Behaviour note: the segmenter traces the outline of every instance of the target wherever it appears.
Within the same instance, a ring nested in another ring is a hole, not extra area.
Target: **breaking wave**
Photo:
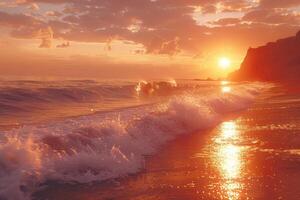
[[[223,116],[227,113],[247,108],[252,103],[262,86],[258,84],[238,85],[228,93],[217,92],[207,95],[186,92],[182,95],[174,96],[166,102],[122,110],[122,111],[79,117],[45,125],[33,126],[27,126],[3,132],[0,136],[0,199],[30,199],[30,195],[43,183],[49,180],[64,182],[87,183],[95,181],[102,181],[125,176],[142,170],[144,166],[144,155],[153,155],[161,146],[181,135],[187,134],[213,127],[221,121]]]

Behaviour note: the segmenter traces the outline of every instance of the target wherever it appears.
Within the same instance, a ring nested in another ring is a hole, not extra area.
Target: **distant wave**
[[[138,82],[135,88],[136,91],[138,95],[148,95],[159,94],[168,93],[178,87],[177,83],[175,80],[172,80],[168,81],[155,81],[151,82],[143,81]]]
[[[85,80],[86,81],[72,81],[50,82],[28,81],[4,82],[0,83],[0,114],[15,114],[19,112],[23,113],[26,112],[32,112],[40,109],[46,106],[65,104],[96,103],[129,100],[136,98],[138,96],[142,96],[147,94],[156,95],[169,95],[177,88],[173,86],[176,82],[165,81],[149,82],[142,81],[137,83],[133,82],[127,82],[120,84],[98,82]],[[172,87],[168,87],[171,83]],[[188,88],[180,88],[184,90]],[[149,86],[153,87],[150,90]]]
[[[222,94],[218,92],[208,95],[204,95],[200,93],[188,92],[171,98],[168,102],[128,109],[118,112],[91,115],[63,121],[63,122],[37,126],[25,126],[21,128],[3,132],[1,136],[0,155],[0,199],[29,199],[31,194],[43,183],[49,180],[64,182],[88,183],[94,181],[101,181],[125,176],[140,171],[144,166],[144,156],[154,154],[164,144],[180,135],[187,134],[213,127],[222,120],[222,116],[227,113],[247,108],[263,86],[259,84],[248,84],[235,87],[230,93]],[[54,90],[54,94],[64,95]]]
[[[83,83],[80,85],[72,85],[52,86],[42,84],[37,86],[19,87],[12,87],[4,88],[0,90],[0,104],[13,105],[19,104],[22,105],[28,103],[36,103],[40,104],[45,103],[57,103],[62,102],[66,103],[79,102],[91,102],[100,101],[104,98],[128,98],[134,95],[134,85],[123,85],[119,86],[109,85],[102,85],[92,84],[88,85]]]

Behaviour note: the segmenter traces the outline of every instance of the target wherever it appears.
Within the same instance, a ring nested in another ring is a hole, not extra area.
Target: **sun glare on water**
[[[224,86],[221,88],[223,93],[227,93],[231,92],[231,87],[227,86]]]
[[[225,69],[229,68],[231,64],[231,60],[230,59],[226,57],[223,57],[219,59],[218,63],[220,68]]]

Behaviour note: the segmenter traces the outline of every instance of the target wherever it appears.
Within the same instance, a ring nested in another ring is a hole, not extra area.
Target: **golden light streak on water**
[[[222,196],[226,199],[233,200],[237,200],[240,196],[240,192],[243,188],[243,184],[239,180],[241,176],[243,164],[242,153],[242,148],[234,144],[234,140],[240,137],[237,127],[236,122],[232,121],[228,121],[230,122],[225,122],[221,125],[220,132],[218,136],[215,141],[223,141],[220,143],[216,143],[216,151],[215,164],[219,171],[221,176],[222,183],[221,188],[222,192]]]
[[[231,92],[231,87],[227,86],[222,86],[221,89],[223,93],[227,93]]]
[[[222,127],[221,135],[223,139],[229,139],[234,137],[238,135],[237,134],[236,126],[235,122],[224,122],[221,127]]]
[[[224,85],[222,86],[227,85],[229,84],[229,81],[221,81],[221,85]]]

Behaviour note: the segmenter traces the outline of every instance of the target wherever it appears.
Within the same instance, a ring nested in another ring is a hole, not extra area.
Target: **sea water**
[[[0,199],[30,199],[30,195],[38,189],[42,183],[49,181],[58,181],[64,183],[90,183],[94,181],[98,182],[126,176],[138,172],[144,168],[145,156],[154,154],[168,142],[180,135],[188,134],[214,127],[229,113],[239,111],[247,108],[263,90],[267,90],[271,85],[259,83],[235,83],[215,81],[181,80],[131,81],[111,81],[74,80],[70,81],[0,81]]]

